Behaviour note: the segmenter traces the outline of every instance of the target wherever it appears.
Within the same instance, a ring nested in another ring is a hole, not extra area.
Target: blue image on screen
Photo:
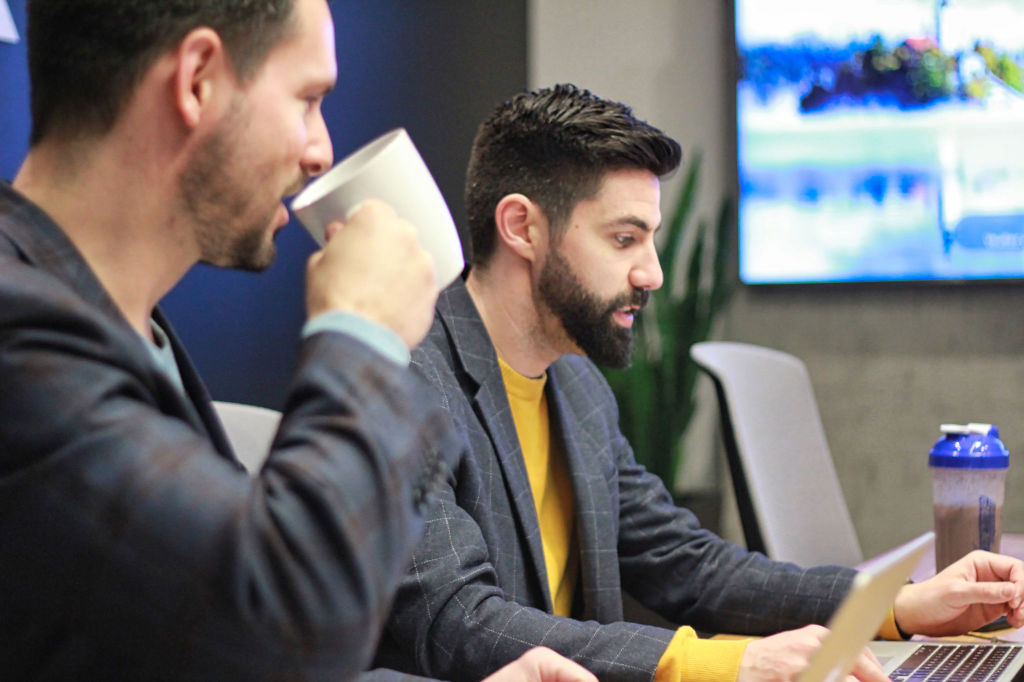
[[[740,276],[748,284],[826,282],[1024,278],[1024,30],[1024,0],[735,0],[739,73],[737,88]]]

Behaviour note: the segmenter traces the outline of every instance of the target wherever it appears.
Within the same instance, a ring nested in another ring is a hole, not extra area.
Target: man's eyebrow
[[[609,226],[621,225],[625,224],[632,225],[646,232],[653,232],[660,226],[658,225],[652,226],[646,221],[636,216],[630,215],[617,218],[609,223]]]

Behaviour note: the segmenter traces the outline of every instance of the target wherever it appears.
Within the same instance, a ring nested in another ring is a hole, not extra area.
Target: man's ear
[[[172,56],[175,60],[174,93],[176,107],[185,125],[191,129],[198,125],[204,113],[212,103],[215,87],[231,69],[221,38],[216,32],[208,28],[199,28],[188,33],[179,45],[177,50]]]
[[[542,248],[541,239],[546,244],[548,233],[548,225],[546,217],[538,205],[523,194],[510,194],[503,197],[498,203],[495,209],[495,222],[498,239],[518,255],[527,260],[534,261]]]

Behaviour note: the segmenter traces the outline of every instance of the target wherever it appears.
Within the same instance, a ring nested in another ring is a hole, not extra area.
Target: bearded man
[[[428,516],[425,539],[414,553],[413,566],[397,596],[376,663],[450,680],[476,679],[541,643],[583,665],[603,680],[794,680],[821,642],[825,623],[849,588],[855,571],[837,567],[801,568],[746,551],[701,528],[691,511],[676,507],[662,482],[639,466],[619,428],[616,402],[595,363],[623,367],[629,363],[633,318],[663,279],[653,239],[660,222],[660,178],[679,166],[679,143],[632,115],[630,109],[569,85],[519,94],[498,107],[477,131],[467,176],[466,198],[472,246],[469,274],[440,295],[431,332],[413,354],[413,363],[435,391],[435,403],[446,410],[466,448]],[[1000,611],[1020,623],[1024,568],[1019,561],[988,554],[965,558],[957,572],[903,588],[880,634],[899,638],[901,631],[931,634],[978,626]],[[681,627],[675,630],[623,622],[622,591]],[[877,662],[866,649],[853,674],[864,682],[886,680]],[[770,636],[756,640],[699,639],[694,629]]]

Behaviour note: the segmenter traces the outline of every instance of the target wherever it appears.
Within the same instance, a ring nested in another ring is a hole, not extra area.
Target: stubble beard
[[[181,177],[180,191],[184,206],[194,226],[194,234],[200,253],[200,261],[217,266],[260,272],[267,269],[276,258],[277,249],[272,237],[272,225],[277,215],[278,203],[265,200],[267,182],[260,182],[260,175],[251,168],[241,153],[243,146],[241,131],[248,125],[248,115],[243,111],[241,100],[236,100],[222,122],[198,148]],[[252,207],[269,203],[268,209],[252,217]],[[296,181],[295,186],[300,188],[303,183]]]

